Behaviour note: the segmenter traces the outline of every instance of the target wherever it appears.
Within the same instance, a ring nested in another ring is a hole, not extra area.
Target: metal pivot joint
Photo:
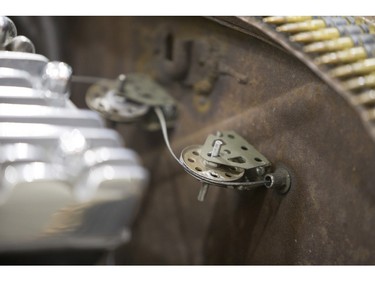
[[[157,107],[161,108],[166,119],[167,127],[172,127],[177,117],[177,109],[175,101],[167,92],[165,89],[148,76],[144,74],[134,73],[128,75],[120,74],[117,80],[108,80],[104,79],[99,81],[88,89],[86,96],[86,103],[92,109],[100,113],[105,118],[115,122],[129,123],[134,122],[141,121],[145,128],[152,131],[160,129],[160,125],[154,112],[153,108]]]
[[[279,168],[272,172],[272,164],[251,145],[234,131],[219,132],[215,135],[209,135],[203,145],[193,145],[185,148],[182,152],[180,157],[180,161],[185,170],[191,175],[203,183],[198,196],[198,201],[203,201],[208,190],[209,185],[214,185],[227,188],[239,190],[249,190],[261,186],[275,189],[281,193],[285,193],[289,191],[291,183],[289,172],[283,168]]]

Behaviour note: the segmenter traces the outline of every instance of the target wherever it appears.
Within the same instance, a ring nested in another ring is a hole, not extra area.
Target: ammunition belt
[[[375,142],[375,24],[367,17],[327,17],[305,16],[287,16],[283,17],[239,17],[232,19],[217,17],[215,20],[244,32],[292,54],[303,62],[338,93],[345,98],[348,102],[359,114],[365,127]]]
[[[367,127],[371,127],[370,132],[373,137],[375,128],[373,121],[375,121],[375,25],[364,17],[310,17],[292,16],[290,17],[264,17],[260,20],[275,32],[280,33],[290,45],[306,54],[309,58],[324,74],[335,80],[346,93],[352,106],[359,107],[363,121],[365,122]]]

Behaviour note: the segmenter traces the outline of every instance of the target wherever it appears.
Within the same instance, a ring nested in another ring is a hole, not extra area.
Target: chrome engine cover
[[[133,150],[123,147],[122,137],[115,131],[105,128],[102,118],[94,111],[78,109],[69,99],[69,84],[72,72],[69,66],[61,62],[51,62],[46,57],[37,54],[2,50],[0,56],[0,253],[18,250],[36,250],[65,248],[88,249],[111,249],[129,240],[131,226],[148,182],[148,172],[141,164],[139,157]]]

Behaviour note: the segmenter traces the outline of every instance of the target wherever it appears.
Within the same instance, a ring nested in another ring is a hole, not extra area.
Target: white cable
[[[163,112],[160,107],[155,107],[154,109],[157,116],[159,120],[161,127],[161,128],[166,145],[170,153],[181,166],[182,164],[178,158],[176,156],[172,150],[171,146],[170,145],[168,137],[166,121],[164,116]]]

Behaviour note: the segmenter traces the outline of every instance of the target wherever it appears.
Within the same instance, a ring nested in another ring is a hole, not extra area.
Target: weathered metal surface
[[[260,17],[217,17],[213,19],[221,24],[235,28],[251,34],[255,32],[261,33],[260,39],[282,48],[300,60],[314,72],[318,76],[335,90],[337,94],[342,95],[358,114],[362,119],[363,125],[368,131],[375,141],[375,132],[373,126],[373,122],[367,117],[372,111],[372,107],[364,107],[352,102],[354,96],[359,94],[356,90],[363,88],[364,86],[371,87],[374,79],[371,75],[365,77],[361,76],[354,80],[346,81],[339,80],[332,76],[328,70],[332,69],[333,65],[328,62],[331,61],[332,55],[336,55],[336,53],[327,53],[321,57],[307,53],[302,49],[303,43],[294,42],[291,38],[298,35],[289,37],[286,33],[276,31],[272,25],[265,24]],[[354,21],[358,21],[357,25],[346,26],[347,28],[352,27],[362,30],[359,26],[362,23],[367,23],[365,30],[369,33],[368,36],[373,36],[369,30],[374,28],[374,24],[371,17],[348,17],[354,25]],[[357,56],[354,49],[342,50],[349,58],[348,63]],[[372,46],[369,42],[368,50],[368,54],[365,52],[364,56],[373,56]],[[329,21],[332,20],[341,21],[344,19],[339,17],[334,18],[328,17],[322,17]],[[328,58],[328,60],[323,66],[322,62]],[[336,60],[336,64],[340,63]],[[359,57],[354,60],[359,60]]]
[[[292,188],[285,197],[265,188],[243,192],[211,187],[203,204],[195,200],[200,185],[181,168],[168,153],[160,132],[141,131],[139,124],[117,126],[118,130],[123,133],[128,146],[134,148],[142,155],[145,165],[151,170],[152,182],[136,224],[132,243],[117,251],[117,261],[126,264],[375,264],[375,241],[372,236],[375,226],[375,158],[375,146],[355,110],[330,87],[293,56],[255,38],[222,26],[205,18],[145,17],[86,17],[66,19],[67,29],[71,31],[66,38],[64,60],[71,64],[76,74],[109,77],[128,72],[144,72],[162,81],[179,104],[180,117],[171,135],[171,145],[178,154],[186,146],[203,142],[207,135],[218,130],[235,130],[274,164],[287,166],[292,176]],[[220,62],[248,78],[247,84],[241,83],[231,75],[218,75],[208,95],[197,95],[195,87],[181,82],[182,71],[177,75],[168,77],[168,71],[162,71],[161,54],[165,41],[158,36],[168,31],[176,42],[204,40],[220,47]],[[78,88],[72,99],[83,106],[83,87]]]

